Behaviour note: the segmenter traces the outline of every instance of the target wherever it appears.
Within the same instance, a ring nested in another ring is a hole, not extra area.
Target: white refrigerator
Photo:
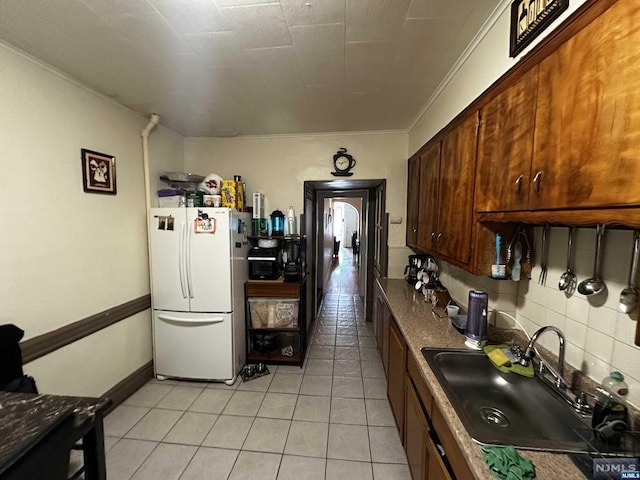
[[[175,378],[233,382],[244,364],[246,355],[244,303],[244,285],[248,277],[247,255],[249,247],[247,236],[250,214],[233,211],[227,208],[152,208],[150,212],[150,236],[153,313],[154,367],[157,378]]]

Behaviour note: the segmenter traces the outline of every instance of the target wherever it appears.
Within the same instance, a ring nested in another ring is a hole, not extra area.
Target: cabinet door
[[[389,344],[389,322],[390,312],[385,300],[376,283],[375,292],[375,303],[374,307],[375,311],[375,330],[377,347],[382,359],[384,370],[388,374]]]
[[[428,460],[427,459],[428,465],[427,480],[453,480],[440,454],[432,439],[429,436],[426,441],[426,445]]]
[[[415,155],[408,160],[407,198],[407,211],[406,240],[407,246],[414,247],[418,245],[418,225],[420,198],[420,155]]]
[[[496,96],[482,110],[478,147],[475,204],[476,211],[483,212],[526,210],[528,206],[534,127],[538,72],[537,65],[510,87]]]
[[[380,354],[382,357],[383,343],[383,330],[384,300],[377,293],[375,303],[375,330],[377,347]]]
[[[640,41],[640,3],[636,0],[619,0],[540,63],[532,175],[539,174],[537,187],[530,199],[531,207],[537,209],[640,205],[640,163],[638,156],[640,145],[640,64],[638,57]]]
[[[441,254],[468,265],[470,260],[473,211],[474,185],[478,124],[478,115],[474,114],[465,119],[445,136],[442,142],[442,149],[440,167],[440,204],[438,218],[437,250]]]
[[[400,438],[403,439],[404,417],[404,380],[406,369],[406,355],[407,349],[406,344],[396,324],[395,320],[392,316],[389,321],[389,351],[387,389],[387,393],[392,411],[398,428],[400,433]]]
[[[404,446],[411,475],[413,480],[427,480],[428,460],[427,446],[428,426],[426,418],[408,375],[405,375],[405,412],[404,435]]]
[[[439,408],[434,404],[432,407],[431,422],[432,420],[433,429],[436,433],[445,452],[449,463],[454,473],[457,480],[473,480],[475,477],[471,472],[461,451],[456,441]]]
[[[419,248],[429,251],[436,251],[436,245],[435,240],[437,233],[437,225],[439,202],[440,154],[441,156],[441,141],[436,141],[428,147],[420,157],[420,189],[419,202],[420,204],[418,226],[418,244]]]
[[[388,378],[389,368],[389,324],[391,315],[388,307],[383,298],[382,301],[382,327],[382,350],[381,350],[383,366]]]

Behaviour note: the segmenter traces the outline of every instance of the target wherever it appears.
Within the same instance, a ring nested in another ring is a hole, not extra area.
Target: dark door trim
[[[384,212],[384,200],[386,196],[386,179],[375,179],[355,180],[336,180],[304,181],[305,209],[304,213],[305,219],[305,229],[307,252],[306,257],[308,266],[308,270],[312,272],[311,282],[307,281],[307,299],[313,299],[317,288],[315,280],[318,234],[318,213],[316,207],[316,200],[318,196],[318,192],[323,191],[323,196],[344,197],[355,191],[368,191],[369,203],[367,219],[367,232],[369,240],[366,256],[363,260],[366,265],[367,273],[366,297],[365,302],[366,307],[365,318],[370,322],[372,317],[374,272],[376,267],[375,262],[375,239],[376,220],[375,215],[377,204],[380,200],[380,196],[375,193],[382,191],[382,208]],[[382,237],[381,248],[386,249],[387,239]],[[311,309],[311,318],[315,319],[317,312]],[[386,276],[386,271],[379,271],[380,276]],[[312,300],[307,304],[314,304]],[[309,262],[314,262],[310,266]]]

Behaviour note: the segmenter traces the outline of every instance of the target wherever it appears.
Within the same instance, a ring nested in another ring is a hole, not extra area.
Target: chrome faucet
[[[566,402],[574,408],[576,412],[583,416],[587,416],[591,414],[594,409],[587,403],[587,394],[581,391],[575,394],[569,391],[564,381],[565,339],[563,332],[555,326],[544,326],[537,330],[530,339],[522,357],[520,363],[526,367],[533,359],[538,354],[538,369],[534,370],[538,377],[562,398]],[[541,358],[534,347],[540,335],[547,331],[551,331],[556,333],[559,339],[559,348],[557,372]],[[551,376],[553,381],[547,377]]]
[[[534,333],[527,346],[524,353],[524,358],[528,361],[532,361],[533,358],[537,353],[535,345],[540,335],[548,331],[553,331],[558,335],[559,341],[559,348],[557,372],[554,370],[540,358],[539,363],[539,369],[538,373],[543,377],[546,368],[551,373],[555,380],[555,386],[559,389],[564,390],[566,387],[563,379],[564,371],[565,347],[565,338],[563,332],[555,326],[543,326]]]

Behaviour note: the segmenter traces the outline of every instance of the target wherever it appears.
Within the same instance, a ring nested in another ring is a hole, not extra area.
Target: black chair
[[[28,393],[38,393],[36,385],[33,378],[24,374],[22,366],[22,356],[19,343],[24,335],[24,331],[12,324],[0,325],[0,391]]]
[[[351,238],[352,250],[353,255],[358,255],[359,253],[359,240],[357,236],[357,232],[354,231]]]

